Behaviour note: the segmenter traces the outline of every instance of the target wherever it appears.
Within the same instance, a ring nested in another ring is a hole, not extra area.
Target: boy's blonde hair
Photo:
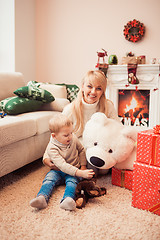
[[[65,115],[61,113],[57,113],[59,114],[55,114],[49,122],[49,128],[52,134],[53,133],[58,133],[62,127],[66,127],[64,126],[70,127],[72,124],[73,126],[73,124],[70,118]]]
[[[98,70],[94,70],[94,71],[91,70],[90,72],[89,70],[82,80],[82,86],[86,81],[90,81],[91,82],[96,79],[97,81],[98,79],[98,83],[101,87],[103,91],[103,93],[99,100],[99,111],[105,113],[107,116],[107,101],[105,95],[106,90],[107,86],[107,79],[105,75],[102,71]],[[72,111],[71,111],[74,115],[76,119],[76,122],[74,130],[75,133],[79,131],[82,133],[84,129],[84,125],[83,118],[84,120],[82,108],[83,107],[82,103],[83,93],[82,88],[81,88],[76,99],[74,101],[72,107]]]

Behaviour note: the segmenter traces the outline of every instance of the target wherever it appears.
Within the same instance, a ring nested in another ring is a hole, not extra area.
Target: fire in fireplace
[[[124,125],[139,126],[149,127],[149,106],[150,90],[125,90],[119,89],[118,92],[118,115]]]

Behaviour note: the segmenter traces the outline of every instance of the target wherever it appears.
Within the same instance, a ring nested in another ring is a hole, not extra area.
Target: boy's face
[[[62,127],[58,133],[52,133],[52,137],[53,137],[59,142],[66,145],[69,145],[70,141],[71,141],[72,137],[73,126],[72,125],[68,127],[69,126],[66,126]]]

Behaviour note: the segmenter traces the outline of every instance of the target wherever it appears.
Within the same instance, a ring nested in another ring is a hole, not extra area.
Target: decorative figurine
[[[97,64],[96,67],[99,67],[100,62],[99,64],[100,61],[100,58],[103,58],[103,64],[107,64],[105,62],[105,56],[108,56],[107,51],[105,51],[102,47],[102,52],[97,52],[98,58]]]
[[[105,76],[107,76],[108,65],[105,61],[105,56],[108,56],[107,51],[102,48],[102,51],[98,51],[97,53],[98,57],[98,59],[97,63],[95,67],[104,72]],[[103,63],[100,63],[100,58],[103,58]]]

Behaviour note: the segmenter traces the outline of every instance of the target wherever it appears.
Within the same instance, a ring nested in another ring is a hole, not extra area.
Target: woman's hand
[[[44,165],[45,165],[54,170],[57,170],[58,172],[59,168],[57,168],[51,160],[47,158],[46,158],[44,159],[43,160]]]

